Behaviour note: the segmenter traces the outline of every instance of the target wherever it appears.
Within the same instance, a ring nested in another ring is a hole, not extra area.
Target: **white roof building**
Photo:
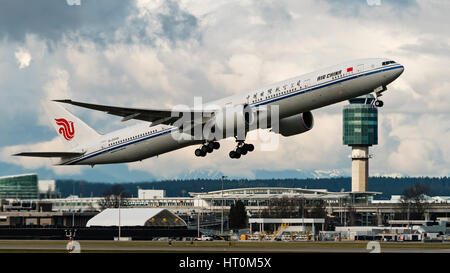
[[[164,190],[159,190],[149,189],[151,190],[138,189],[138,198],[141,199],[154,199],[165,198],[166,196],[166,191]]]
[[[109,208],[104,210],[92,218],[87,222],[86,227],[97,226],[119,226],[119,211],[120,213],[120,226],[142,226],[165,227],[186,226],[185,221],[166,209],[150,208]]]
[[[55,192],[56,190],[56,184],[55,180],[39,180],[38,183],[38,187],[39,193],[44,193]]]

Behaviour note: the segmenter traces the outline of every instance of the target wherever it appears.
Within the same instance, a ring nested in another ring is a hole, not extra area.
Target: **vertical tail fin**
[[[100,136],[101,135],[66,109],[56,102],[44,102],[43,104],[51,123],[54,127],[61,138],[62,142],[69,148],[72,149],[87,143]]]

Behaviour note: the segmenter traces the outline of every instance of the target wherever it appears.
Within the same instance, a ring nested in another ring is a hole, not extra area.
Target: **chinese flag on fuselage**
[[[353,71],[353,67],[349,67],[348,69],[347,67],[347,72],[352,72]]]

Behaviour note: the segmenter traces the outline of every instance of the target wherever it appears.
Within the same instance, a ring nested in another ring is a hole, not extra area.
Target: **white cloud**
[[[389,57],[405,65],[405,73],[389,87],[384,96],[385,107],[380,110],[380,144],[371,148],[374,158],[371,162],[371,174],[450,175],[449,123],[450,80],[447,76],[449,64],[448,51],[450,29],[441,27],[447,20],[448,1],[419,1],[417,6],[395,9],[389,2],[373,8],[362,4],[357,13],[352,7],[329,1],[201,1],[184,0],[179,2],[181,8],[197,17],[199,36],[173,43],[159,34],[164,29],[156,14],[168,15],[164,1],[138,0],[138,13],[130,17],[128,22],[135,18],[148,18],[141,34],[150,38],[151,43],[143,42],[135,37],[126,43],[121,40],[100,47],[93,39],[66,39],[42,56],[42,42],[34,40],[35,48],[29,40],[25,46],[33,57],[33,65],[26,71],[42,82],[42,92],[24,93],[37,99],[69,97],[81,100],[115,105],[147,107],[170,107],[177,104],[192,104],[194,96],[202,95],[205,102],[254,88],[351,59],[370,57]],[[289,138],[280,138],[280,148],[274,152],[262,152],[258,149],[241,160],[230,160],[227,153],[234,147],[233,141],[223,141],[222,148],[205,158],[195,158],[192,153],[196,147],[190,147],[138,163],[129,164],[129,169],[146,171],[160,177],[173,177],[183,171],[197,169],[214,169],[229,174],[251,176],[254,169],[348,169],[350,165],[350,148],[342,145],[342,104],[313,111],[316,121],[314,129],[305,134]],[[118,119],[85,110],[78,110],[87,121],[107,131],[124,126]],[[334,13],[335,4],[347,13]],[[126,27],[116,31],[116,35],[126,34]],[[26,86],[16,78],[15,86]]]
[[[389,154],[388,159],[389,168],[410,175],[448,175],[450,171],[450,141],[450,122],[447,115],[436,115],[424,114],[416,117],[403,114],[399,114],[391,119],[392,130],[389,135],[399,141],[398,147]]]
[[[33,169],[42,168],[50,169],[56,174],[80,174],[82,170],[80,166],[53,166],[57,161],[52,162],[53,159],[12,156],[14,154],[22,152],[31,152],[29,151],[37,152],[41,151],[45,152],[54,151],[66,151],[59,137],[52,139],[53,140],[38,143],[30,144],[23,144],[5,147],[0,150],[0,159],[1,161],[21,166],[27,169]]]
[[[51,70],[50,74],[51,80],[42,88],[45,92],[45,98],[49,100],[70,98],[70,90],[69,81],[70,77],[68,72],[66,70],[59,68],[55,68]]]
[[[31,55],[30,54],[27,50],[23,48],[19,48],[14,54],[15,57],[19,66],[19,69],[23,69],[29,66],[32,59]]]

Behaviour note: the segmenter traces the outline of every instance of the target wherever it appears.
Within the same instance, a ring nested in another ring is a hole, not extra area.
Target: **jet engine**
[[[310,111],[280,119],[278,133],[286,137],[295,135],[303,133],[312,129],[314,124],[314,119],[312,113]]]

